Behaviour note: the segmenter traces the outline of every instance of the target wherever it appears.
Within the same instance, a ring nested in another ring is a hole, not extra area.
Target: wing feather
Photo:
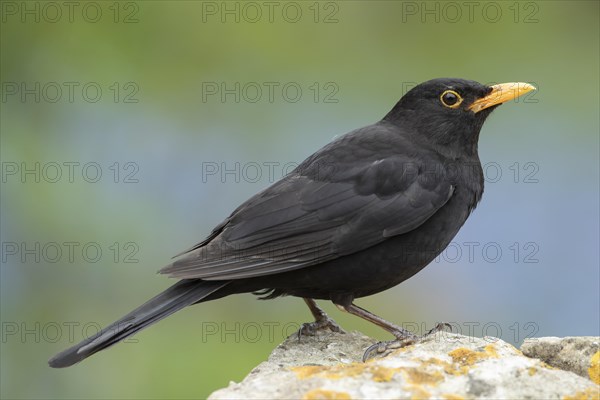
[[[373,246],[390,237],[405,233],[421,225],[451,198],[454,189],[450,181],[443,172],[432,176],[422,172],[426,168],[418,168],[421,161],[395,154],[382,159],[351,160],[353,164],[347,168],[339,167],[339,175],[333,174],[325,181],[298,170],[251,198],[235,210],[232,215],[214,229],[209,237],[192,248],[182,257],[159,271],[172,277],[187,279],[197,278],[209,280],[240,279],[280,273],[317,264]],[[430,157],[427,162],[437,162],[436,157]],[[328,160],[330,165],[336,165],[335,161]],[[410,171],[402,167],[410,164]]]

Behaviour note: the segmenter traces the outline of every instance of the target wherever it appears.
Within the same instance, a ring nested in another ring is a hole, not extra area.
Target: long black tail
[[[108,347],[124,339],[185,307],[201,301],[215,292],[227,285],[228,281],[216,281],[182,280],[161,293],[95,335],[68,349],[58,354],[49,360],[49,365],[54,368],[60,368],[67,367],[79,362],[95,353]]]

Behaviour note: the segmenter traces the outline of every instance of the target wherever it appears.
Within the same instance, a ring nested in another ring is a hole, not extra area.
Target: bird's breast
[[[417,273],[435,259],[449,244],[469,216],[474,195],[471,190],[457,186],[451,199],[423,224],[409,232],[391,237],[376,245],[361,251],[310,267],[289,272],[277,277],[271,277],[272,283],[284,293],[296,296],[326,299],[341,293],[350,295],[355,298],[367,296],[383,291],[397,285]]]

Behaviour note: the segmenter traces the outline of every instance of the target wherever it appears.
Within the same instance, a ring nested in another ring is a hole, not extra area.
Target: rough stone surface
[[[258,366],[240,383],[231,382],[228,387],[215,392],[208,398],[212,400],[231,399],[400,399],[408,398],[423,399],[431,398],[442,399],[600,399],[600,386],[576,374],[551,367],[538,359],[526,357],[512,346],[496,338],[475,338],[455,334],[441,333],[421,343],[396,350],[386,357],[373,359],[365,363],[360,361],[364,350],[376,341],[357,332],[344,334],[326,332],[313,337],[303,337],[301,341],[292,336],[274,350],[268,360]]]
[[[521,351],[527,356],[539,359],[552,366],[560,369],[573,372],[581,376],[589,378],[597,384],[600,384],[600,337],[568,337],[562,338],[554,337],[528,338],[521,347]]]

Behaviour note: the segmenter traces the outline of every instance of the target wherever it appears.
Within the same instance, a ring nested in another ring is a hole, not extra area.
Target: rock
[[[551,337],[536,338],[526,339],[521,347],[521,351],[527,356],[539,359],[552,366],[560,369],[573,372],[579,375],[590,379],[597,384],[600,384],[600,337],[567,337],[563,338]]]
[[[364,350],[376,341],[357,332],[343,334],[326,332],[312,337],[304,336],[300,341],[293,335],[274,350],[267,361],[260,364],[240,383],[232,383],[226,388],[214,392],[208,399],[369,399],[412,398],[471,399],[475,398],[500,399],[528,398],[537,399],[598,399],[600,395],[600,386],[574,373],[553,368],[538,359],[526,357],[512,346],[496,338],[476,338],[442,332],[420,343],[396,350],[386,357],[373,359],[365,363],[360,361]]]

